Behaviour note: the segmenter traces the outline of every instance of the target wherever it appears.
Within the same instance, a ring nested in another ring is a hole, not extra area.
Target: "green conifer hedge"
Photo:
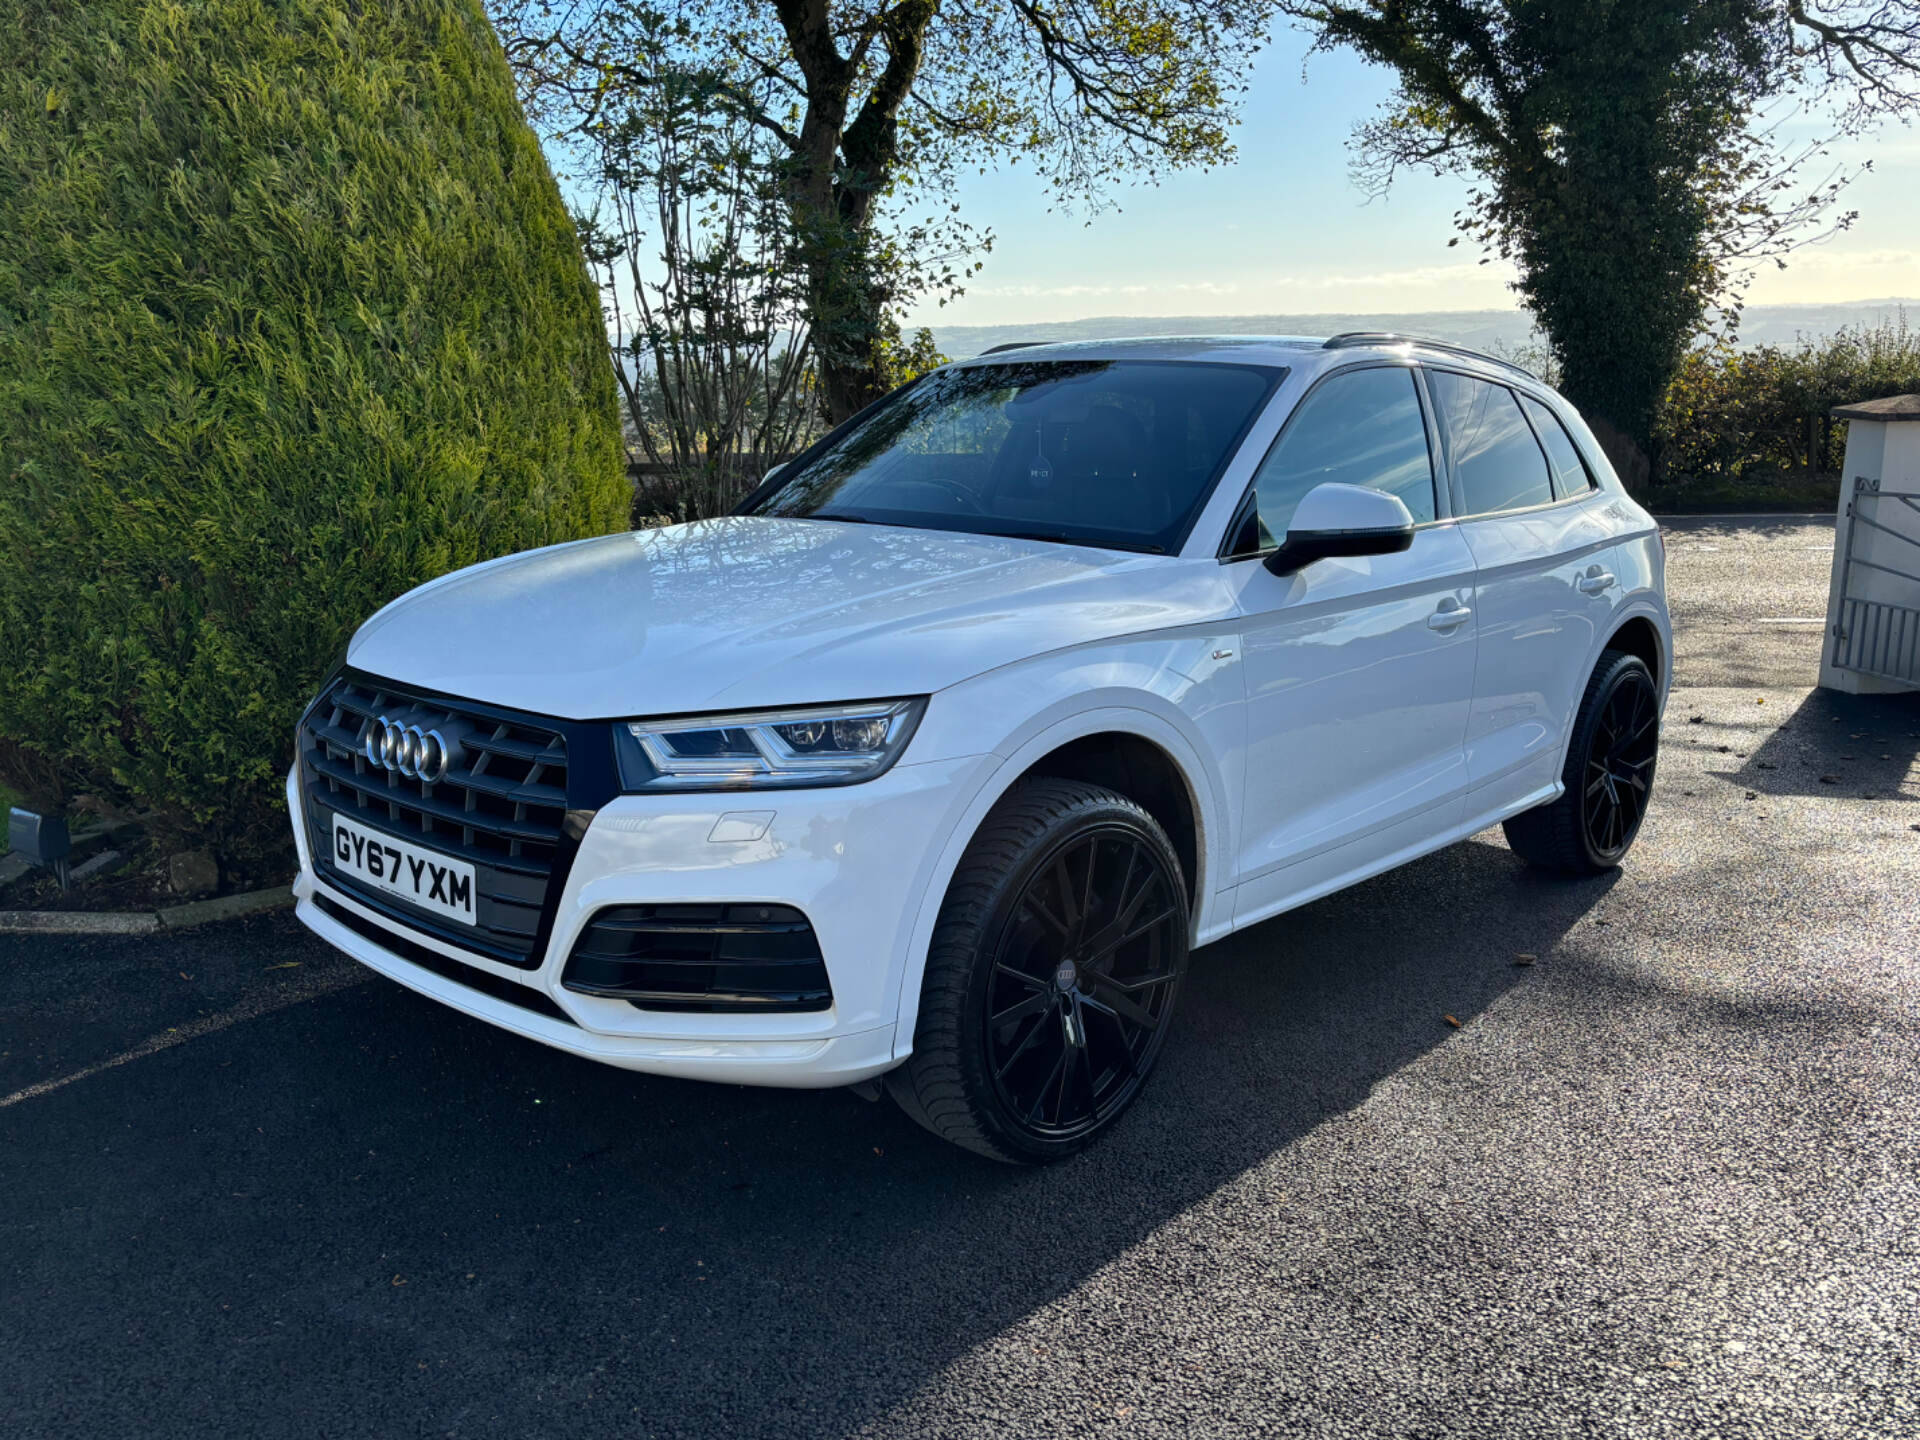
[[[599,307],[554,181],[519,109],[506,62],[476,0],[0,0],[0,674],[0,777],[44,801],[90,792],[153,810],[246,866],[286,853],[280,789],[298,710],[359,619],[421,580],[490,556],[621,527],[628,503],[615,393]]]

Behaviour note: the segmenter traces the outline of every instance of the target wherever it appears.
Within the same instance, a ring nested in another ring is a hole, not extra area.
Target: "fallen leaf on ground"
[[[1521,966],[1530,966],[1537,963],[1538,955],[1523,952],[1515,955],[1514,964]]]
[[[282,962],[277,964],[264,967],[265,971],[270,971],[288,968],[298,968],[301,962]]]
[[[1450,1014],[1445,1014],[1443,1018],[1447,1024],[1453,1028],[1462,1028],[1462,1022],[1454,1016]]]

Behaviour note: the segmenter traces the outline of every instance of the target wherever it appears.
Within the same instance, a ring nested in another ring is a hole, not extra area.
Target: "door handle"
[[[1595,571],[1581,577],[1576,583],[1578,589],[1583,593],[1589,595],[1597,595],[1612,587],[1615,583],[1615,576],[1609,571]]]
[[[1463,605],[1454,608],[1437,610],[1428,617],[1427,626],[1434,631],[1451,631],[1471,618],[1473,613],[1472,608]]]

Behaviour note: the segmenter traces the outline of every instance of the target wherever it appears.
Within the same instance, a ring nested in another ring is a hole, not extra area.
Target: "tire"
[[[970,844],[950,884],[930,942],[912,1056],[885,1078],[888,1091],[911,1118],[942,1138],[1005,1163],[1045,1163],[1075,1153],[1111,1127],[1138,1096],[1165,1039],[1188,958],[1189,900],[1177,854],[1158,822],[1138,804],[1110,790],[1078,781],[1039,779],[1016,785],[990,813]]]
[[[1563,773],[1564,793],[1556,800],[1508,819],[1503,826],[1509,846],[1530,864],[1579,876],[1603,873],[1620,865],[1643,823],[1656,769],[1659,732],[1658,688],[1645,662],[1635,655],[1607,649],[1590,678],[1578,711]]]

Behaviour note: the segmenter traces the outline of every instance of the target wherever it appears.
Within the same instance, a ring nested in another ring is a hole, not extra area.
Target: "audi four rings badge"
[[[369,762],[404,776],[432,784],[444,779],[451,765],[451,748],[439,730],[423,730],[418,724],[402,724],[383,715],[375,717],[368,730],[363,746],[363,753]]]

